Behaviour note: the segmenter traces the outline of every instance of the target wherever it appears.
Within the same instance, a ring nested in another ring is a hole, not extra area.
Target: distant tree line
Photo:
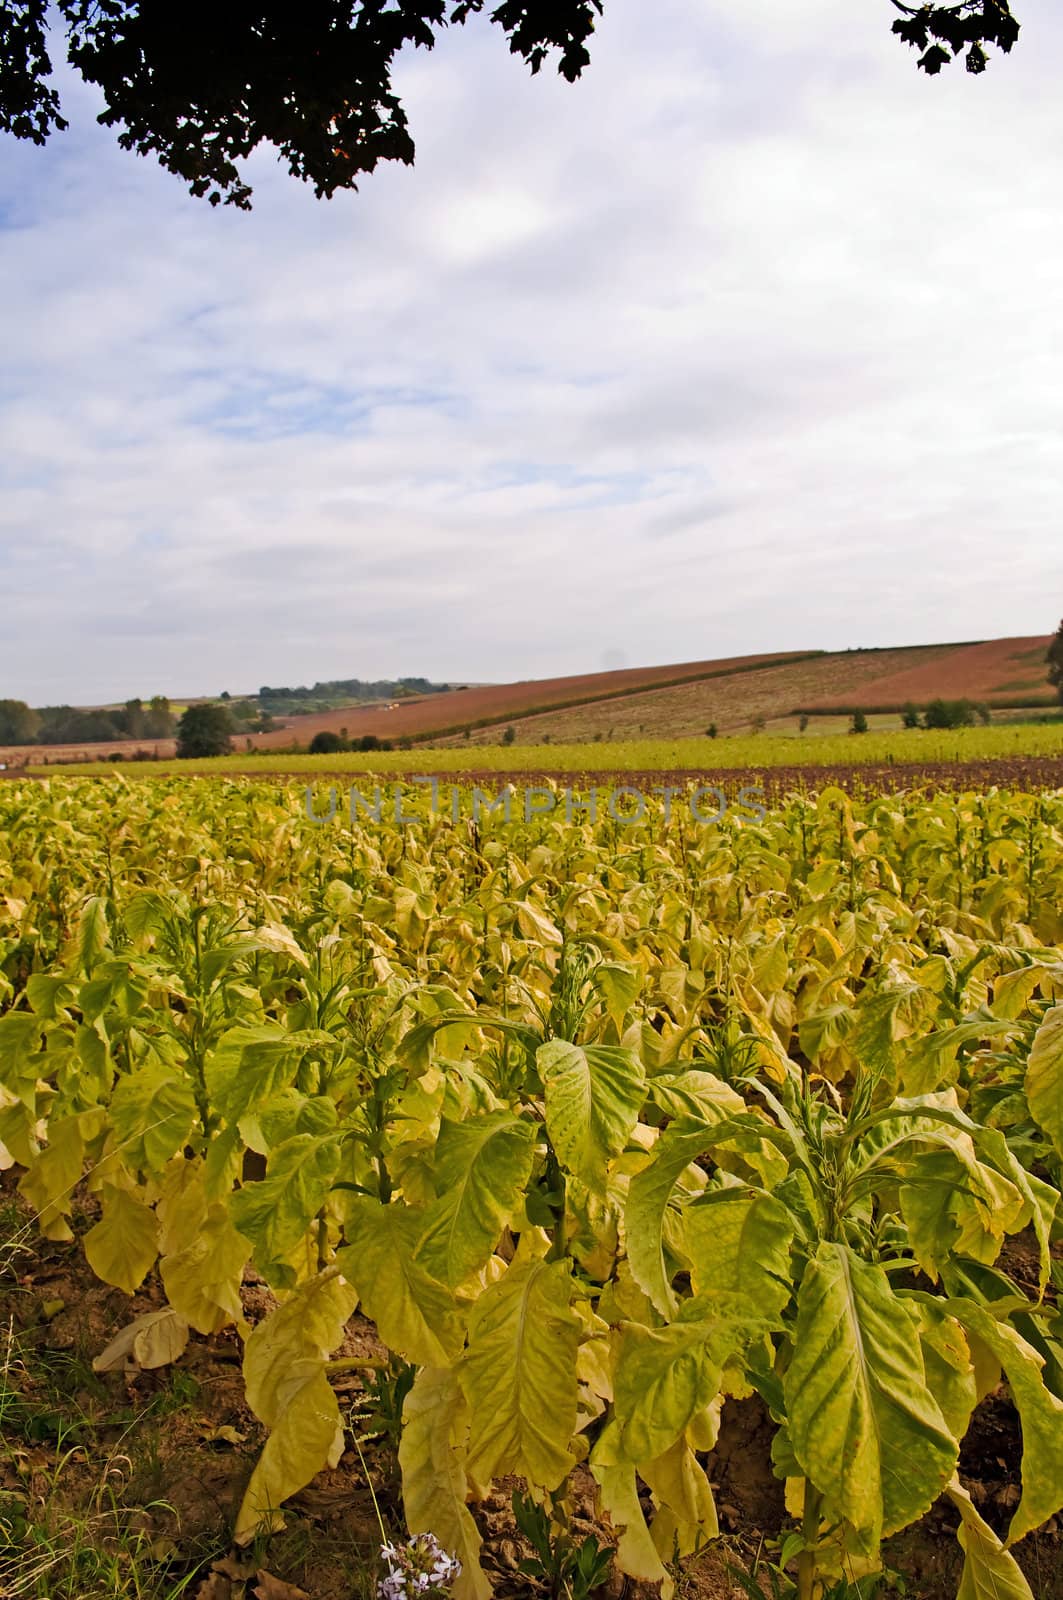
[[[404,677],[397,680],[382,680],[370,681],[357,679],[320,681],[311,686],[285,687],[261,686],[258,692],[259,703],[270,705],[293,701],[327,701],[339,699],[358,700],[388,700],[444,692],[451,687],[447,684],[435,684],[422,677]]]
[[[0,744],[32,744],[53,745],[137,739],[160,739],[172,736],[176,722],[167,697],[155,696],[146,704],[139,698],[130,699],[122,707],[97,710],[84,710],[67,705],[33,708],[23,701],[11,699],[0,700]]]

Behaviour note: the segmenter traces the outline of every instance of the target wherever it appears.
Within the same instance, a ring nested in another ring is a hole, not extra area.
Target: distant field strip
[[[1063,723],[1040,725],[1002,725],[945,731],[898,730],[880,733],[808,736],[804,739],[758,735],[714,739],[702,738],[508,746],[425,748],[414,750],[309,756],[274,752],[196,760],[116,765],[110,762],[29,768],[41,776],[108,774],[131,782],[160,775],[378,775],[385,777],[454,773],[527,774],[741,771],[752,772],[789,767],[813,770],[834,767],[1005,761],[1026,757],[1063,758]]]

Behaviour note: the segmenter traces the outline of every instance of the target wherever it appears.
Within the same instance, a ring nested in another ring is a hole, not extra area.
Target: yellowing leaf
[[[433,1176],[440,1197],[426,1214],[416,1253],[416,1260],[431,1275],[454,1290],[484,1266],[521,1199],[531,1171],[536,1133],[532,1121],[501,1111],[459,1122],[443,1120],[436,1149]]]
[[[829,1521],[848,1520],[862,1549],[875,1555],[882,1536],[905,1527],[928,1509],[955,1470],[959,1449],[926,1382],[916,1313],[894,1294],[884,1270],[861,1261],[845,1245],[823,1242],[807,1267],[800,1287],[792,1357],[783,1382],[790,1439],[804,1474],[825,1496],[824,1517]]]
[[[106,1183],[102,1192],[103,1214],[101,1220],[85,1235],[84,1248],[87,1260],[98,1277],[130,1294],[138,1288],[154,1263],[157,1252],[157,1224],[154,1212],[128,1191]]]
[[[456,1600],[486,1600],[492,1591],[479,1563],[481,1537],[466,1504],[469,1491],[464,1464],[468,1427],[468,1410],[454,1370],[425,1367],[418,1372],[403,1407],[403,1429],[399,1450],[404,1515],[411,1534],[432,1532],[448,1552],[462,1561],[462,1573],[452,1587]]]
[[[344,1433],[339,1408],[324,1371],[324,1360],[342,1339],[344,1326],[356,1303],[355,1291],[332,1271],[302,1285],[274,1314],[256,1327],[248,1340],[244,1361],[247,1401],[259,1418],[271,1428],[270,1436],[253,1473],[238,1514],[234,1536],[238,1544],[246,1544],[260,1531],[274,1531],[284,1524],[278,1512],[283,1501],[304,1486],[327,1465],[336,1465],[343,1450]]]
[[[1025,1091],[1031,1114],[1052,1140],[1057,1152],[1063,1157],[1063,1005],[1056,1005],[1044,1018],[1034,1038],[1026,1068]]]
[[[277,1147],[270,1157],[265,1179],[245,1186],[230,1197],[230,1214],[237,1229],[253,1242],[255,1263],[269,1283],[278,1287],[293,1288],[297,1277],[287,1259],[295,1251],[328,1196],[341,1161],[339,1138],[299,1134]]]
[[[569,1263],[524,1258],[519,1254],[503,1277],[483,1291],[471,1315],[468,1350],[461,1364],[460,1379],[472,1414],[468,1467],[475,1480],[485,1483],[500,1472],[523,1475],[531,1485],[553,1490],[567,1474],[576,1461],[568,1447],[575,1431],[578,1395],[576,1356],[581,1330],[580,1320],[571,1309],[572,1281]]]
[[[128,1355],[142,1368],[153,1369],[175,1362],[187,1346],[189,1334],[188,1323],[171,1308],[166,1308],[141,1315],[123,1329],[92,1362],[93,1371],[108,1372],[122,1367]]]
[[[622,1046],[581,1046],[554,1039],[538,1048],[535,1064],[544,1083],[547,1130],[560,1164],[598,1194],[604,1192],[608,1163],[623,1150],[634,1127],[645,1098],[645,1071],[634,1052]]]
[[[349,1204],[346,1234],[349,1244],[336,1255],[343,1274],[356,1286],[366,1312],[376,1324],[381,1338],[389,1348],[416,1365],[447,1367],[458,1357],[464,1342],[464,1318],[450,1290],[429,1275],[414,1257],[424,1216],[399,1203],[385,1206],[367,1197],[357,1196]]]
[[[961,1525],[956,1534],[965,1554],[965,1562],[956,1600],[1034,1600],[1033,1594],[1015,1559],[977,1512],[967,1490],[963,1488],[958,1479],[954,1479],[945,1490],[960,1514]]]
[[[169,1302],[200,1334],[212,1334],[231,1322],[242,1323],[243,1315],[240,1292],[243,1271],[249,1256],[248,1240],[235,1229],[224,1206],[217,1202],[212,1205],[189,1244],[184,1249],[161,1259],[160,1273]]]
[[[196,1105],[191,1083],[156,1061],[117,1079],[111,1099],[110,1110],[122,1157],[127,1166],[151,1174],[159,1174],[173,1155],[185,1145],[196,1116]]]

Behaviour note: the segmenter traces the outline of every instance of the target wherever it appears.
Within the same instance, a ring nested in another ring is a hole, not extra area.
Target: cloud
[[[1060,607],[1063,401],[1052,354],[1063,345],[1063,215],[1057,201],[1063,23],[1052,0],[1023,0],[1021,44],[976,81],[957,68],[929,83],[888,31],[889,9],[834,0],[690,4],[609,0],[583,81],[530,76],[484,19],[403,60],[399,74],[419,152],[415,169],[379,170],[356,194],[321,204],[262,151],[251,161],[255,212],[212,211],[95,125],[93,92],[63,77],[72,130],[42,150],[0,142],[0,291],[5,309],[0,415],[0,692],[41,700],[102,700],[162,688],[176,695],[348,675],[493,679],[595,669],[610,649],[637,663],[760,650],[1049,631]]]

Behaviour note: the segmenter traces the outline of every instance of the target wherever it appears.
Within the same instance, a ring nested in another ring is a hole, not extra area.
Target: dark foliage
[[[441,31],[487,9],[488,0],[228,0],[224,5],[188,0],[52,0],[0,0],[0,130],[39,144],[67,126],[51,76],[50,46],[65,37],[67,59],[104,96],[102,123],[117,128],[121,147],[158,158],[166,169],[183,179],[195,196],[248,209],[251,191],[238,166],[263,142],[276,147],[292,175],[310,183],[320,198],[357,186],[357,178],[383,161],[413,162],[415,150],[405,111],[392,85],[392,65],[403,48],[431,49]],[[903,13],[893,30],[920,52],[919,66],[931,75],[962,51],[971,73],[985,69],[987,44],[1009,52],[1020,30],[1007,0],[962,0],[958,3],[909,5],[891,1]],[[590,60],[588,44],[605,0],[500,0],[488,13],[534,74],[553,56],[563,77],[574,82]]]

